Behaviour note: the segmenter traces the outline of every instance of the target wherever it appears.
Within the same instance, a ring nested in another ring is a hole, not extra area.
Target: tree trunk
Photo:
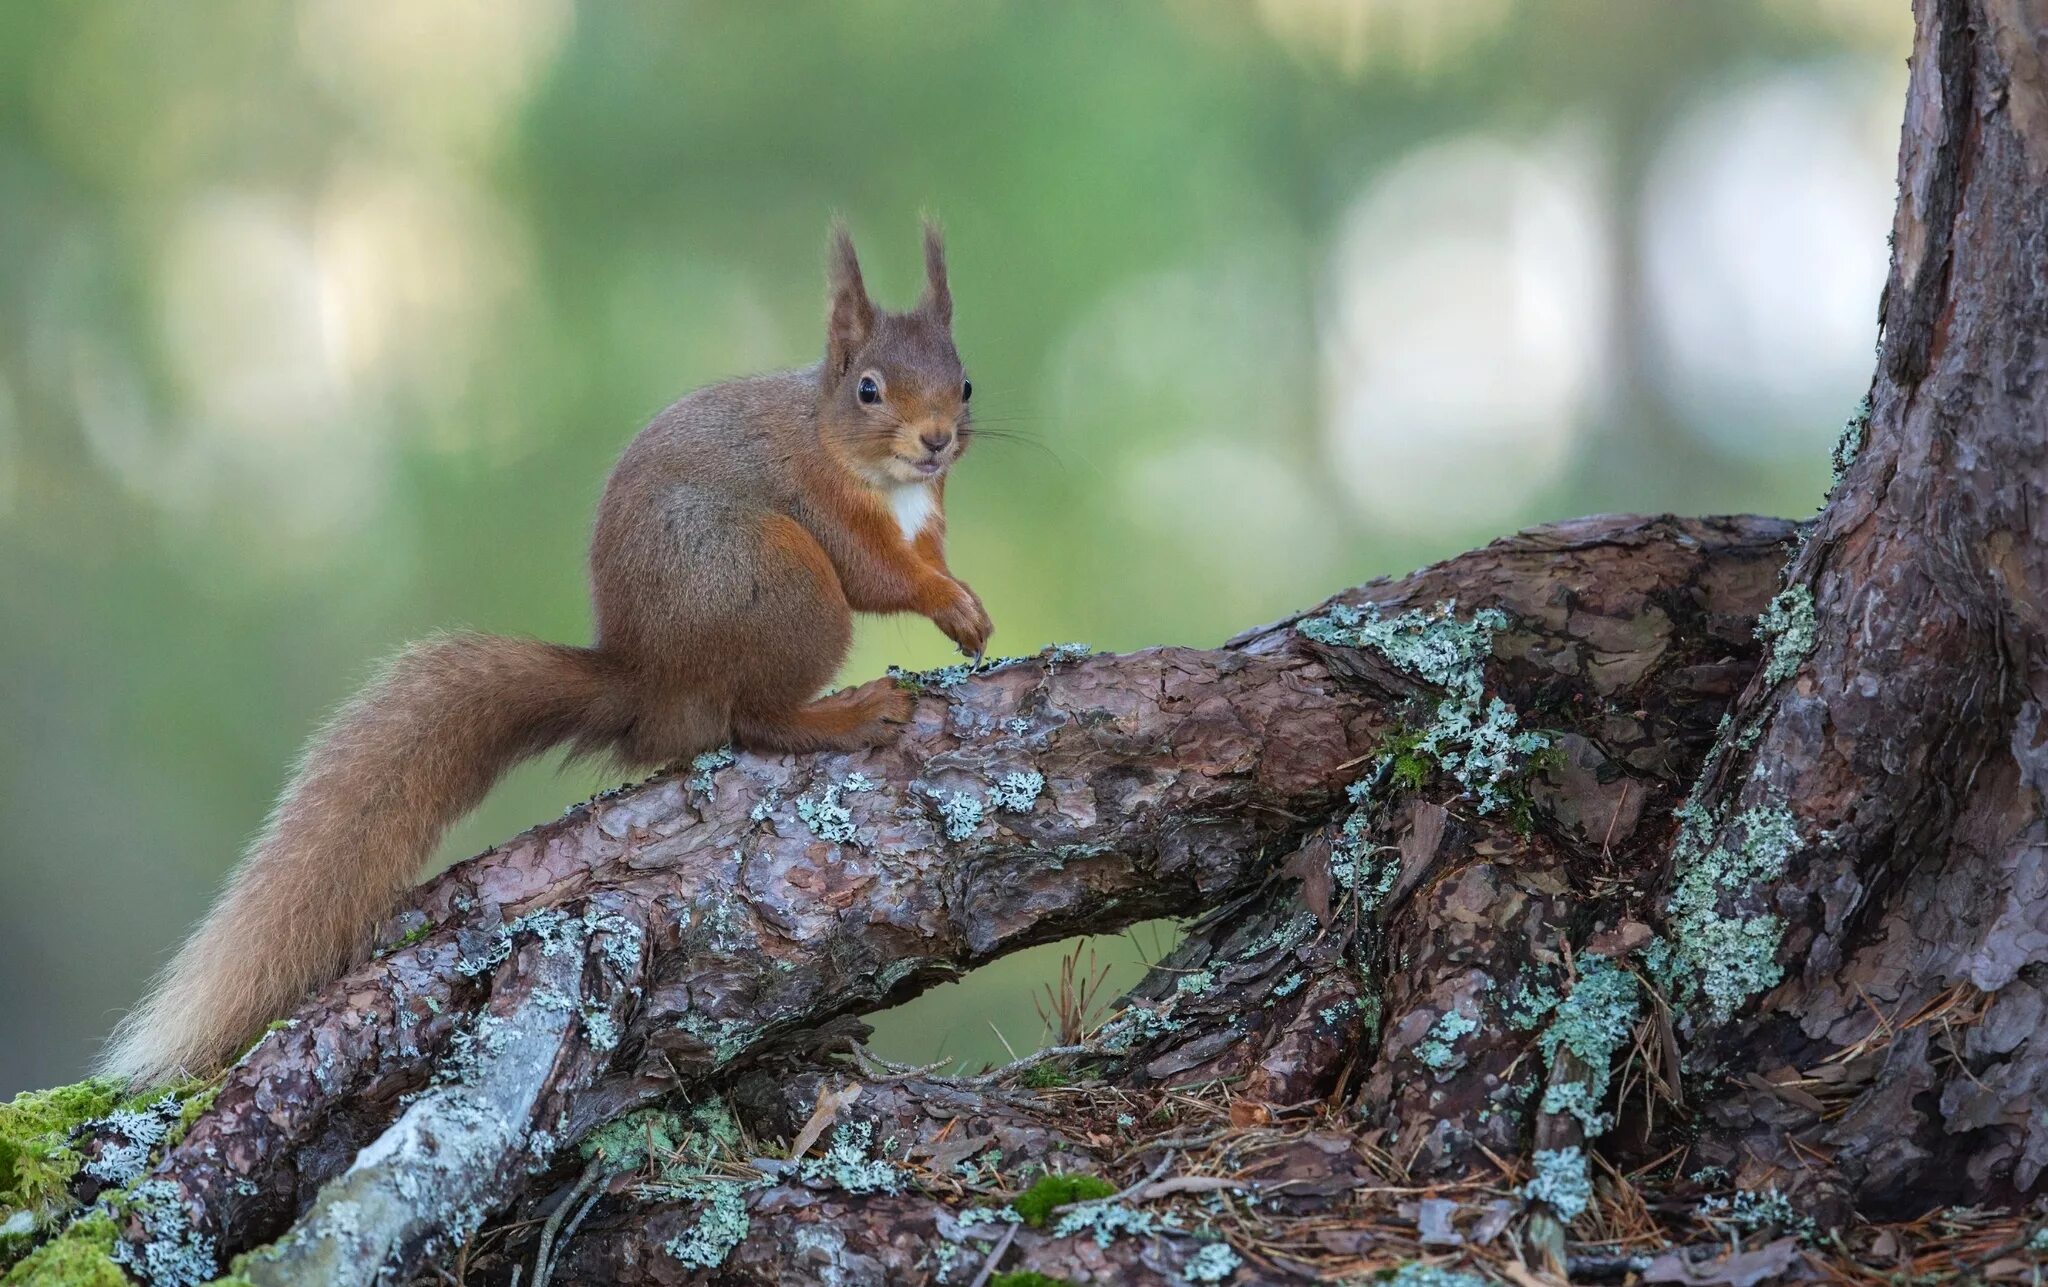
[[[1923,1225],[1856,1242],[1866,1220],[2032,1197],[2048,1160],[2048,874],[2041,800],[2048,789],[2048,512],[2048,0],[1920,0],[1882,344],[1868,407],[1844,435],[1844,474],[1817,522],[1598,518],[1538,529],[1245,634],[1222,648],[1089,656],[1081,648],[923,678],[916,719],[899,744],[849,756],[708,758],[587,804],[437,878],[384,931],[385,951],[313,999],[231,1070],[160,1159],[133,1114],[86,1127],[72,1199],[102,1205],[17,1266],[9,1282],[59,1282],[59,1254],[100,1237],[142,1282],[197,1284],[236,1256],[248,1282],[959,1283],[1022,1269],[1082,1282],[1291,1281],[1443,1253],[1498,1272],[1686,1280],[1684,1243],[1772,1231],[1694,1281],[1756,1281],[1793,1263],[1802,1231],[1841,1225],[1843,1254],[1899,1268],[1943,1233]],[[1160,916],[1194,917],[1185,940],[1077,1048],[964,1082],[879,1065],[855,1017],[1020,947]],[[2024,1228],[2009,1220],[1939,1253],[2025,1264]],[[1104,1176],[1116,1199],[1038,1184],[1043,1171]]]

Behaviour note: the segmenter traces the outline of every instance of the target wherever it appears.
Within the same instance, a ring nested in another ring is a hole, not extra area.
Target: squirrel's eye
[[[880,399],[880,388],[877,382],[872,376],[864,375],[860,378],[857,388],[857,397],[861,403],[871,405],[877,403]]]
[[[961,394],[963,402],[971,400],[973,389],[972,381],[963,381],[962,390]]]

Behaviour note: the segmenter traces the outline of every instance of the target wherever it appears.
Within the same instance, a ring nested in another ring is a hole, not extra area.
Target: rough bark
[[[588,804],[430,882],[385,932],[394,947],[319,994],[229,1072],[210,1108],[153,1173],[222,1257],[275,1241],[245,1272],[260,1283],[319,1273],[363,1283],[444,1259],[491,1214],[552,1192],[580,1162],[567,1147],[601,1124],[681,1088],[697,1095],[838,1016],[873,1009],[1017,947],[1160,916],[1218,913],[1167,968],[1206,952],[1223,986],[1160,1013],[1197,1039],[1128,1037],[1131,1084],[1196,1081],[1252,1068],[1257,1099],[1283,1104],[1330,1093],[1338,1074],[1403,1060],[1416,1022],[1486,967],[1560,940],[1569,926],[1564,865],[1590,854],[1592,880],[1646,843],[1758,654],[1751,633],[1795,530],[1781,521],[1621,518],[1541,528],[1407,578],[1340,595],[1345,605],[1499,607],[1512,621],[1496,638],[1498,690],[1562,738],[1567,755],[1541,774],[1522,824],[1415,796],[1390,808],[1405,860],[1381,929],[1329,890],[1327,847],[1350,785],[1398,725],[1437,700],[1428,687],[1372,652],[1317,644],[1283,621],[1212,651],[1159,649],[1118,657],[1051,650],[927,694],[900,743],[863,753],[687,766]],[[1383,939],[1425,952],[1388,991],[1388,1052],[1377,1052],[1358,1007],[1360,943]],[[1414,1092],[1374,1110],[1397,1124],[1451,1112]],[[1491,1128],[1441,1127],[1507,1145],[1527,1103],[1514,1101]],[[1454,1076],[1444,1095],[1475,1113],[1482,1095]],[[1509,1057],[1506,1037],[1466,1056],[1472,1067]],[[332,1252],[339,1203],[346,1255]],[[1439,1170],[1466,1155],[1443,1143]],[[983,800],[978,819],[951,801]]]
[[[2048,6],[2037,0],[1921,0],[1903,140],[1883,336],[1865,431],[1851,424],[1852,463],[1788,576],[1791,587],[1811,594],[1816,624],[1810,654],[1786,646],[1788,676],[1759,675],[1736,708],[1735,727],[1759,731],[1750,747],[1724,756],[1704,795],[1724,844],[1743,809],[1788,809],[1799,838],[1782,871],[1733,896],[1783,918],[1782,985],[1728,1018],[1698,1017],[1688,1043],[1695,1063],[1799,1071],[1821,1106],[1752,1087],[1712,1103],[1709,1152],[1743,1169],[1812,1172],[1823,1187],[1866,1210],[1919,1210],[1939,1202],[2010,1201],[2034,1190],[2048,1156],[2048,1041],[2041,1028],[2048,907],[2042,805],[2048,650],[2044,648],[2048,466]],[[1864,1040],[1880,1048],[1848,1077],[1824,1060]]]

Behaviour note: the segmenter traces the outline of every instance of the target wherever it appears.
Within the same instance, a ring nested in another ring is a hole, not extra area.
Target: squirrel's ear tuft
[[[827,346],[827,369],[833,375],[844,374],[856,352],[867,340],[875,324],[876,308],[866,292],[858,259],[848,229],[842,220],[834,220],[830,236],[828,277],[830,293]]]
[[[925,291],[918,305],[919,309],[944,325],[951,326],[953,306],[948,281],[942,230],[936,219],[928,214],[923,221],[923,239],[926,280]]]

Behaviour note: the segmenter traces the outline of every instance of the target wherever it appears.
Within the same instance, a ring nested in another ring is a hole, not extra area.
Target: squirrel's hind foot
[[[889,679],[879,679],[794,709],[770,715],[735,717],[734,738],[752,750],[791,752],[860,749],[894,740],[911,717],[916,697]]]

